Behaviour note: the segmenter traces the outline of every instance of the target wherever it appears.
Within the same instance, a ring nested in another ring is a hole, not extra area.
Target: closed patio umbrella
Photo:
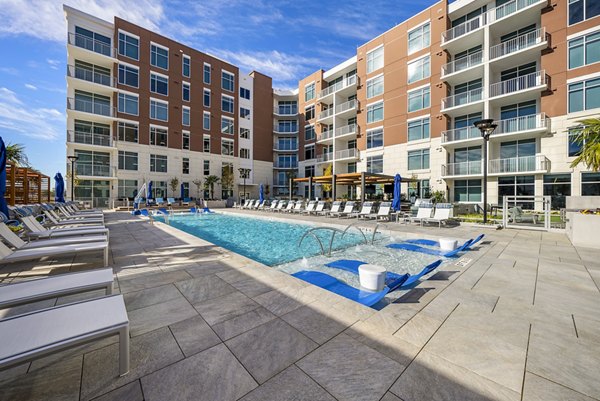
[[[64,195],[64,181],[62,175],[58,171],[54,178],[55,180],[55,202],[65,202]]]
[[[148,199],[152,199],[153,198],[152,193],[152,182],[151,180],[148,184],[147,193],[147,197]]]
[[[394,180],[394,186],[393,195],[392,208],[395,212],[396,211],[400,210],[401,196],[401,178],[400,174],[396,174]]]
[[[262,183],[261,182],[259,189],[259,201],[261,204],[264,200],[264,188]]]
[[[6,158],[7,160],[6,151],[6,146],[1,136],[0,139],[0,212],[4,213],[9,218],[9,213],[6,201],[4,197],[6,190]]]
[[[180,188],[180,198],[183,200],[185,196],[184,195],[185,187],[184,189],[184,185],[185,184],[181,183]]]

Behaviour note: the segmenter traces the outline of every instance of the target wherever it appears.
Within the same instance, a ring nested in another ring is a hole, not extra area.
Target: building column
[[[293,184],[293,180],[290,176],[289,181],[289,199],[291,202],[292,198],[292,192]]]
[[[332,174],[332,200],[335,201],[336,199],[336,174]]]
[[[361,172],[361,203],[364,203],[365,201],[365,172]]]
[[[312,175],[310,178],[309,176],[308,187],[308,199],[310,202],[310,198],[311,200],[313,194],[312,193],[313,180]]]

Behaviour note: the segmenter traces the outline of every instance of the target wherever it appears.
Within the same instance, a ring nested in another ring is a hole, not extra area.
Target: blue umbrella
[[[55,202],[65,202],[64,194],[65,186],[63,178],[59,171],[54,177],[55,181]]]
[[[264,200],[264,188],[262,183],[261,182],[259,189],[259,201],[261,204]]]
[[[180,198],[182,199],[184,198],[184,194],[185,188],[184,190],[184,185],[185,184],[181,183],[180,190]]]
[[[394,186],[393,195],[392,208],[395,212],[396,211],[400,210],[401,196],[401,178],[400,174],[396,174],[394,180]]]
[[[147,197],[148,199],[152,199],[152,182],[151,180],[148,184],[147,191]]]
[[[0,139],[0,212],[4,213],[9,218],[9,213],[6,201],[4,197],[6,190],[6,160],[7,158],[6,153],[6,149],[5,144],[1,136]]]

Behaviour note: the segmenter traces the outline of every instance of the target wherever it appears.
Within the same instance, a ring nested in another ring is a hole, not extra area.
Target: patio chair
[[[277,208],[272,211],[275,212],[279,212],[283,211],[287,204],[287,201],[283,200],[280,200],[277,205]]]
[[[415,217],[410,217],[410,222],[418,222],[422,225],[423,220],[426,219],[431,218],[431,214],[433,209],[433,204],[431,203],[421,203],[419,206],[417,214]]]
[[[183,198],[182,202],[182,206],[189,206],[190,202],[191,201],[189,197],[184,197],[186,198]]]
[[[313,214],[317,215],[323,212],[326,205],[326,202],[324,201],[318,201],[315,207],[309,214]]]
[[[380,220],[384,220],[384,219],[389,221],[390,217],[391,209],[391,202],[382,202],[379,206],[378,212],[376,213],[371,213],[362,217],[366,218]]]
[[[74,225],[97,224],[103,224],[104,220],[103,218],[84,218],[62,219],[58,220],[50,211],[45,210],[43,212],[47,219],[51,221],[54,225],[59,226],[67,225],[71,226]]]
[[[271,202],[271,204],[267,210],[266,208],[266,211],[273,212],[277,207],[279,201],[277,200],[275,200]]]
[[[167,198],[167,206],[172,206],[176,203],[174,198],[170,197],[172,198]]]
[[[519,206],[509,209],[509,211],[511,218],[514,223],[527,223],[538,224],[538,216],[535,214],[527,214],[523,213],[522,207]]]
[[[303,201],[296,201],[296,202],[293,209],[290,210],[290,213],[302,213],[302,207],[304,203]]]
[[[85,253],[97,251],[103,251],[104,259],[104,267],[108,267],[109,255],[109,245],[108,241],[104,240],[102,241],[55,246],[27,249],[18,249],[14,251],[9,248],[0,241],[0,263],[6,263],[22,261],[34,260],[49,256],[57,256],[70,255],[78,253]]]
[[[155,201],[156,206],[164,206],[164,198],[160,197],[158,198],[156,198]]]
[[[321,215],[327,217],[331,215],[332,213],[336,213],[340,211],[342,204],[342,202],[340,201],[334,201],[332,204],[330,209],[328,210],[321,210],[323,211],[316,213],[319,215]]]
[[[371,211],[374,205],[374,202],[364,202],[359,212],[352,213],[350,216],[352,219],[353,217],[360,218],[364,218],[371,214]]]
[[[305,214],[311,214],[315,209],[316,205],[316,201],[309,201],[304,210],[300,211],[300,213]]]
[[[356,203],[353,201],[347,201],[342,212],[332,213],[329,214],[333,217],[337,217],[342,218],[348,216],[349,216],[353,213],[354,209]]]
[[[109,231],[105,226],[92,226],[68,228],[61,228],[49,229],[43,226],[32,216],[25,216],[20,219],[27,230],[26,234],[28,237],[39,238],[55,238],[68,236],[85,235],[93,235],[104,234],[108,237]]]
[[[446,224],[450,218],[450,214],[452,211],[452,204],[448,203],[437,203],[435,209],[434,216],[429,218],[425,218],[421,220],[421,223],[438,223],[438,226],[441,227],[442,223]]]
[[[267,201],[268,200],[263,200],[261,203],[259,200],[259,203],[257,207],[255,208],[258,210],[263,210],[265,208]]]
[[[282,210],[282,212],[291,213],[295,206],[296,202],[294,201],[289,201],[287,204],[286,208]]]
[[[129,322],[122,294],[112,296],[35,311],[27,314],[14,316],[0,321],[0,368],[7,368],[95,340],[119,334],[119,373],[122,377],[129,372]]]
[[[4,223],[0,223],[0,237],[17,249],[30,249],[51,246],[56,246],[81,243],[92,242],[107,241],[107,236],[102,234],[84,236],[86,235],[65,237],[53,239],[44,239],[31,242],[25,242],[17,235]]]
[[[67,218],[74,218],[78,217],[93,218],[91,217],[103,218],[104,216],[103,212],[92,212],[88,213],[76,212],[69,211],[66,207],[62,206],[58,206],[59,211]]]

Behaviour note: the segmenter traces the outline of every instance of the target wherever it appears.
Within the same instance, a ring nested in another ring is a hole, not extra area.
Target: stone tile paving
[[[0,400],[246,400],[351,400],[396,401],[435,400],[600,400],[600,250],[573,247],[564,234],[510,230],[486,230],[486,240],[462,258],[466,265],[450,264],[409,292],[400,293],[397,301],[377,312],[162,224],[153,224],[125,213],[110,213],[105,216],[111,232],[111,261],[115,276],[115,290],[123,292],[131,324],[131,372],[119,378],[116,336],[0,371]],[[66,272],[101,267],[99,255],[79,256],[0,266],[0,284]],[[440,237],[472,238],[482,230],[476,227],[434,228],[385,223],[379,227],[399,237]],[[0,311],[1,317],[102,295],[91,292]],[[300,219],[318,224],[346,224],[350,222],[305,216],[232,211],[275,218]]]

